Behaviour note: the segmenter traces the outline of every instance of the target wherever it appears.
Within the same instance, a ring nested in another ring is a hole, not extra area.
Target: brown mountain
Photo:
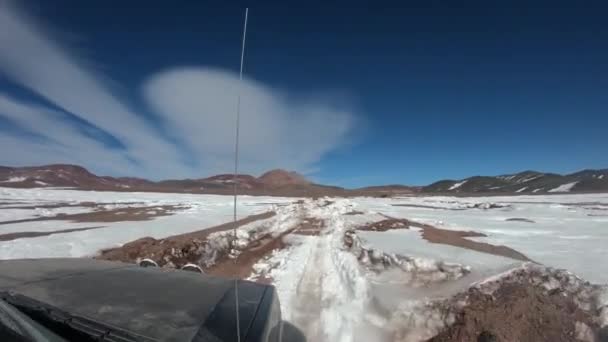
[[[235,175],[229,174],[222,174],[200,179],[186,179],[164,180],[156,182],[140,178],[130,177],[120,177],[98,176],[90,172],[81,166],[65,164],[48,165],[31,167],[8,167],[0,166],[0,186],[22,188],[51,187],[66,187],[84,190],[139,191],[174,192],[224,194],[232,194],[234,190]],[[243,174],[236,176],[237,189],[240,194],[261,195],[303,196],[343,195],[347,193],[343,188],[314,184],[298,173],[282,170],[271,170],[259,177]]]
[[[267,172],[260,176],[258,180],[267,186],[271,186],[278,187],[283,186],[304,185],[308,185],[312,183],[304,177],[296,172],[279,169],[275,169]]]
[[[298,196],[391,196],[417,193],[492,194],[594,192],[608,192],[608,169],[598,170],[586,170],[566,175],[526,171],[514,174],[495,176],[477,176],[459,180],[443,180],[424,187],[413,187],[402,185],[381,185],[349,190],[343,188],[313,183],[298,173],[279,169],[266,172],[259,177],[240,173],[236,178],[238,193],[252,195]],[[164,180],[156,182],[140,178],[97,176],[81,166],[65,164],[54,164],[34,167],[12,167],[0,166],[0,187],[32,188],[41,187],[66,187],[84,190],[135,191],[223,194],[233,194],[235,177],[231,174],[223,174],[197,179]]]

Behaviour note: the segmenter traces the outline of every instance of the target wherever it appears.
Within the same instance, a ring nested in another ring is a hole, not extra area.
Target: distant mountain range
[[[585,170],[567,175],[526,171],[514,174],[495,176],[476,176],[459,180],[442,180],[427,186],[419,187],[400,185],[384,185],[353,189],[346,189],[339,187],[313,183],[298,173],[278,169],[269,171],[258,177],[241,173],[236,179],[239,194],[287,196],[355,196],[359,195],[386,196],[401,194],[424,193],[468,194],[537,193],[608,192],[608,169],[598,170]],[[0,186],[22,188],[51,187],[67,187],[85,190],[140,191],[175,192],[221,194],[231,194],[234,190],[234,176],[230,174],[222,174],[200,179],[183,179],[155,181],[132,177],[112,177],[95,175],[81,166],[64,164],[49,165],[29,167],[10,167],[0,166]]]
[[[571,174],[563,175],[533,171],[526,171],[514,174],[510,174],[497,176],[476,176],[458,180],[442,180],[421,188],[421,192],[434,193],[541,193],[591,192],[608,192],[608,169],[600,170],[585,170]]]
[[[182,179],[155,181],[132,177],[112,177],[95,175],[81,166],[65,164],[54,164],[50,165],[27,167],[12,167],[0,166],[0,187],[28,188],[47,187],[66,187],[84,190],[115,191],[144,191],[219,194],[233,194],[235,180],[233,174],[222,174],[200,179]],[[293,172],[278,169],[269,171],[258,177],[242,174],[236,177],[238,194],[285,196],[321,196],[325,195],[342,196],[350,195],[351,191],[338,187],[316,184],[307,180],[303,175]]]

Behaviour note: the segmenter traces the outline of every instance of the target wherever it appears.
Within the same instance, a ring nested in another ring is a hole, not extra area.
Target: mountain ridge
[[[234,174],[220,174],[194,179],[171,179],[156,181],[135,177],[122,177],[98,176],[79,165],[65,164],[51,164],[47,165],[19,167],[0,166],[0,186],[22,188],[51,187],[64,187],[88,190],[139,191],[178,192],[220,194],[230,194],[234,192],[234,183],[236,179],[237,191],[242,194],[260,195],[305,196],[351,196],[356,195],[385,196],[404,195],[420,193],[429,194],[524,194],[583,192],[608,192],[608,169],[587,169],[563,175],[555,173],[527,170],[517,173],[492,176],[474,176],[457,180],[444,179],[425,186],[411,186],[399,184],[379,185],[350,189],[330,185],[316,184],[297,172],[280,169],[269,170],[258,177],[247,174],[238,174],[235,180]]]
[[[421,192],[430,193],[519,193],[523,194],[536,193],[557,193],[580,192],[608,192],[608,169],[585,169],[574,173],[564,174],[550,173],[528,170],[512,174],[506,174],[495,176],[474,176],[457,180],[441,180],[426,186],[422,187]]]

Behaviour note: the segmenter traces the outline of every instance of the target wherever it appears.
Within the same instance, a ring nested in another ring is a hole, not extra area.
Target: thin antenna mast
[[[237,192],[238,177],[239,141],[240,125],[240,113],[241,91],[242,81],[243,77],[244,59],[247,26],[248,14],[248,8],[246,8],[242,38],[242,43],[239,78],[239,83],[237,93],[236,124],[235,138],[234,169],[233,186],[234,190],[233,205],[233,247],[236,251],[235,245],[237,240],[237,199],[238,191]],[[234,283],[235,291],[235,304],[237,340],[239,342],[241,341],[240,330],[239,304],[238,287],[238,279],[235,275]],[[235,257],[234,261],[237,262],[237,258]]]

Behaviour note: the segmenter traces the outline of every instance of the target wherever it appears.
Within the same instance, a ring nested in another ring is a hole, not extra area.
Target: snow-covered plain
[[[285,238],[287,247],[274,252],[254,265],[254,272],[263,272],[277,288],[284,317],[303,330],[310,341],[388,341],[399,335],[401,341],[417,341],[432,337],[453,318],[439,315],[428,303],[433,300],[447,297],[499,274],[522,265],[521,261],[453,246],[431,243],[423,239],[418,228],[388,230],[383,232],[356,230],[360,226],[393,217],[427,223],[442,229],[476,231],[488,236],[468,239],[506,246],[521,252],[536,262],[559,268],[564,268],[587,280],[598,283],[608,283],[608,194],[566,195],[471,197],[418,196],[395,198],[330,198],[300,201],[290,198],[240,196],[239,201],[239,218],[274,209],[278,214],[264,222],[255,222],[243,227],[243,233],[261,228],[284,233],[308,217],[325,222],[319,235],[288,234]],[[230,221],[232,217],[232,198],[227,196],[153,193],[95,192],[50,189],[16,189],[0,188],[0,222],[42,215],[37,209],[17,209],[16,206],[62,203],[78,204],[85,202],[103,203],[106,209],[140,206],[178,205],[186,207],[169,216],[156,217],[148,221],[84,223],[75,223],[58,220],[0,224],[0,234],[25,231],[44,231],[93,226],[106,226],[99,229],[0,242],[0,259],[35,257],[75,257],[92,256],[103,248],[114,247],[144,236],[162,237],[206,228]],[[75,206],[51,209],[49,216],[65,210],[79,212],[91,208]],[[346,247],[345,238],[350,233],[353,247]],[[387,263],[394,267],[382,269]]]
[[[26,222],[0,225],[0,234],[20,232],[48,232],[57,230],[101,226],[105,228],[30,238],[25,238],[8,241],[0,241],[0,259],[48,257],[79,257],[92,256],[102,249],[116,247],[133,240],[146,236],[160,238],[207,228],[227,222],[232,219],[233,203],[230,196],[185,194],[118,192],[105,192],[47,189],[22,189],[0,188],[0,222],[32,218],[38,215],[50,216],[62,213],[70,214],[88,212],[94,209],[86,207],[62,207],[50,209],[15,209],[14,206],[31,206],[61,203],[76,204],[86,202],[104,203],[103,207],[110,209],[138,206],[152,207],[164,205],[175,205],[187,207],[177,211],[173,215],[157,217],[147,221],[103,222],[94,222],[80,223],[58,220]],[[259,197],[241,196],[238,203],[239,218],[267,211],[272,207],[272,203],[290,203],[293,199],[270,197]]]
[[[533,260],[549,266],[566,269],[590,281],[604,283],[608,283],[608,194],[571,195],[471,197],[446,197],[442,196],[424,197],[408,197],[388,199],[364,198],[356,200],[358,207],[374,212],[379,212],[398,218],[405,218],[431,224],[440,228],[458,230],[472,230],[486,234],[489,237],[469,238],[473,240],[508,246],[526,255]],[[504,207],[491,209],[469,208],[476,203],[493,203]],[[513,219],[526,219],[534,222],[527,222]]]

